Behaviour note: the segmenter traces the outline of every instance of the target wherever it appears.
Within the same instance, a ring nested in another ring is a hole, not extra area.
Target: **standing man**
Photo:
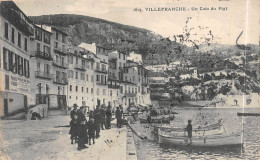
[[[86,135],[85,130],[86,118],[84,114],[84,109],[86,109],[82,106],[81,106],[78,112],[78,137],[79,137],[78,142],[78,150],[85,149],[83,148],[88,148],[88,147],[84,145],[85,133]]]
[[[96,110],[95,108],[93,115],[94,113],[94,121],[96,128],[96,138],[97,140],[100,136],[100,133],[101,119],[102,118],[101,115],[100,107],[98,106],[97,105]]]
[[[116,112],[117,126],[119,128],[121,128],[122,114],[122,113],[119,108],[118,106]]]
[[[190,144],[192,144],[192,129],[191,120],[188,120],[188,124],[186,128],[185,127],[185,131],[187,131],[188,135],[188,139],[190,140]]]
[[[70,114],[71,119],[73,119],[74,115],[77,115],[77,107],[78,107],[76,103],[73,105],[73,109]]]
[[[105,127],[106,129],[106,122],[105,117],[106,119],[105,115],[106,116],[105,106],[103,103],[100,110],[101,118],[101,127],[103,131],[104,129],[104,125]]]
[[[109,105],[106,111],[106,128],[109,129],[111,128],[111,119],[112,117],[111,106]]]

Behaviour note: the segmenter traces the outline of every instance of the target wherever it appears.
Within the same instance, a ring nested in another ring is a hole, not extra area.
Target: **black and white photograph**
[[[260,160],[260,28],[260,0],[254,0],[57,0],[0,0],[0,160]]]

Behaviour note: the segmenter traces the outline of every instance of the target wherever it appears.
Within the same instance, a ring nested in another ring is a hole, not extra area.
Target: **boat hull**
[[[209,136],[205,137],[201,136],[199,137],[195,137],[191,138],[191,143],[190,140],[186,137],[181,136],[171,137],[166,135],[162,135],[161,133],[158,134],[159,138],[159,143],[162,144],[169,144],[179,146],[186,146],[188,145],[200,147],[207,147],[226,146],[231,146],[242,145],[241,139],[241,135],[240,134],[222,135]]]
[[[170,123],[170,118],[156,119],[151,119],[150,122],[146,119],[142,118],[139,118],[141,124],[142,123]]]

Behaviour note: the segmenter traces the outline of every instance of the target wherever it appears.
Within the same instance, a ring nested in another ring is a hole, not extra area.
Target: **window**
[[[12,37],[11,35],[12,38],[11,39],[12,43],[15,43],[15,30],[12,26]]]
[[[96,75],[96,80],[97,82],[100,81],[100,75]]]
[[[58,40],[59,36],[57,30],[56,33],[56,40]]]
[[[93,88],[91,88],[91,94],[93,94]]]
[[[112,91],[111,89],[110,92],[110,96],[113,96]]]
[[[37,51],[41,51],[41,47],[40,43],[35,44],[37,45]]]
[[[72,85],[70,85],[70,91],[72,91]]]
[[[21,75],[25,75],[22,73],[24,73],[23,69],[23,65],[24,61],[23,62],[23,57],[20,57],[19,55],[18,60],[18,74]]]
[[[55,46],[54,44],[55,48],[58,48],[58,42],[55,42]]]
[[[58,86],[58,95],[60,95],[60,86]]]
[[[35,39],[39,41],[42,41],[42,32],[39,30],[35,29]]]
[[[46,33],[44,33],[44,43],[49,44],[50,44],[50,35]]]
[[[75,78],[78,79],[78,72],[76,72],[76,74]]]
[[[88,88],[86,88],[86,93],[88,93]]]
[[[96,65],[96,70],[100,70],[100,63],[97,62]]]
[[[93,70],[94,64],[95,63],[91,62],[91,70]]]
[[[21,35],[18,31],[18,46],[21,47]]]
[[[99,95],[99,88],[97,88],[97,90],[96,94]]]
[[[28,50],[27,47],[27,38],[24,38],[24,50],[27,51]]]
[[[75,87],[76,92],[78,92],[78,86]]]
[[[78,57],[76,57],[76,64],[78,64]]]
[[[37,71],[40,71],[40,62],[37,62]]]
[[[125,58],[125,54],[123,54],[123,60],[127,59]]]
[[[50,47],[44,45],[44,53],[50,55]]]
[[[94,76],[92,74],[91,76],[91,82],[95,81],[94,80]]]
[[[38,90],[38,94],[41,94],[41,90],[42,86],[41,88],[41,83],[38,83],[37,86]]]
[[[119,59],[121,59],[121,53],[119,53]]]
[[[85,80],[85,74],[83,73],[81,73],[80,78],[81,80]]]
[[[65,37],[66,36],[62,35],[62,42],[65,43]]]
[[[69,70],[69,76],[68,74],[69,78],[73,78],[74,75],[72,70]]]
[[[82,87],[82,92],[84,92],[84,87]]]
[[[5,89],[8,90],[9,90],[9,76],[7,75],[5,75]]]
[[[86,74],[86,81],[88,81],[88,74]]]
[[[8,28],[9,26],[7,22],[5,22],[5,32],[4,37],[8,39],[8,35],[9,31]]]
[[[69,58],[69,63],[72,64],[73,64],[73,56],[71,55],[67,58]]]

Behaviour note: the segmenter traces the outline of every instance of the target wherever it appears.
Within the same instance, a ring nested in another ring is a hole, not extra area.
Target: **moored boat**
[[[191,139],[191,143],[189,140],[187,137],[188,136],[170,136],[166,134],[164,134],[159,131],[159,135],[158,133],[159,139],[159,143],[162,144],[167,144],[183,146],[188,145],[195,146],[208,147],[223,146],[227,146],[240,145],[244,144],[241,141],[241,134],[239,133],[235,133],[227,135],[223,135],[221,134],[217,135],[199,136],[193,136]]]

